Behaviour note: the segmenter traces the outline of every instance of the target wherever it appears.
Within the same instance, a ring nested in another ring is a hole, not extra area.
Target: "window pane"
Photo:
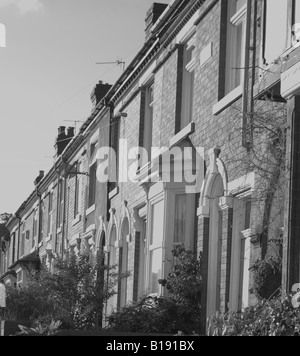
[[[284,50],[286,45],[286,41],[287,19],[288,0],[266,0],[266,18],[265,41],[265,50],[264,57],[267,64],[271,63],[281,55]]]
[[[295,18],[295,23],[298,23],[300,27],[300,0],[295,0],[295,13],[294,20]]]
[[[94,163],[90,169],[90,173],[89,180],[90,178],[89,187],[89,207],[90,207],[95,204],[96,184],[96,179],[97,163]]]
[[[164,210],[164,202],[163,200],[158,203],[152,206],[152,233],[151,238],[150,245],[161,246],[163,240]]]
[[[236,3],[236,11],[239,11],[242,7],[246,5],[246,0],[237,0]]]
[[[158,282],[158,280],[162,278],[162,248],[161,248],[151,251],[150,256],[150,293],[160,293],[160,286]]]
[[[184,194],[179,194],[181,195],[176,195],[175,200],[175,219],[174,242],[176,243],[180,242],[184,243],[185,241],[186,220],[186,195]]]

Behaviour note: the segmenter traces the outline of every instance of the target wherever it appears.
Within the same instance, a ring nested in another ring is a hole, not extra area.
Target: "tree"
[[[71,329],[80,329],[91,330],[102,326],[102,313],[103,307],[109,298],[116,293],[116,287],[119,281],[123,276],[115,272],[116,266],[108,267],[104,262],[104,255],[99,253],[92,264],[85,255],[73,256],[67,260],[55,259],[52,271],[50,271],[43,265],[40,271],[33,272],[29,277],[27,285],[19,289],[10,288],[8,291],[7,302],[7,316],[13,317],[18,319],[29,320],[33,323],[38,322],[50,323],[53,320],[62,321],[62,328]]]
[[[4,213],[0,214],[0,223],[7,223],[10,219],[12,216],[12,214],[8,213]]]

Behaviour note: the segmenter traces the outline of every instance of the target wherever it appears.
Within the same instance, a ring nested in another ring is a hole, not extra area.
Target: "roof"
[[[31,263],[39,263],[40,261],[39,255],[38,255],[36,251],[35,251],[31,253],[22,257],[11,265],[10,267],[9,265],[9,269],[11,269],[18,265],[19,264],[24,263],[22,264]]]

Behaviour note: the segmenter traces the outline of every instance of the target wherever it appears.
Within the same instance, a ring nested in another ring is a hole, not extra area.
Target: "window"
[[[16,233],[14,232],[12,236],[12,261],[10,262],[14,263],[15,261],[16,256],[15,256],[16,240]]]
[[[151,153],[153,138],[153,115],[154,93],[154,83],[153,83],[147,87],[145,93],[145,113],[144,120],[143,141],[143,147],[147,150],[148,154],[148,160],[144,159],[143,158],[143,162],[147,162],[151,161]]]
[[[38,211],[36,211],[38,210],[34,211],[33,220],[33,226],[32,243],[32,249],[35,245],[35,243],[38,232]]]
[[[283,52],[299,41],[300,17],[300,0],[264,0],[264,38],[263,59],[265,64],[268,65],[272,63],[281,56]],[[293,28],[296,23],[297,25]]]
[[[52,191],[49,195],[48,202],[48,220],[47,233],[49,236],[52,232],[52,224],[53,220],[52,216],[53,206],[53,193]]]
[[[17,286],[20,286],[23,282],[23,270],[21,269],[22,270],[18,270],[17,273]]]
[[[163,248],[163,236],[164,228],[163,230],[164,222],[164,199],[152,205],[151,216],[151,232],[149,244],[149,271],[148,280],[149,292],[154,293],[161,294],[161,288],[158,282],[158,280],[162,278]]]
[[[293,3],[293,24],[300,24],[300,0],[294,0]]]
[[[57,220],[57,226],[60,227],[62,226],[63,222],[64,204],[64,180],[61,179],[58,184],[58,201]]]
[[[229,93],[233,90],[238,87],[242,84],[242,79],[244,63],[245,43],[246,14],[246,0],[229,0],[228,5],[227,38],[226,63],[225,86],[225,95]]]
[[[120,127],[120,123],[119,118],[114,118],[114,119],[111,125],[111,148],[113,149],[114,153],[114,154],[109,157],[110,162],[109,165],[109,192],[111,192],[117,187],[117,183],[119,179],[119,170],[118,172],[119,164],[119,137],[120,133],[119,131]]]
[[[128,246],[127,237],[129,233],[129,223],[127,218],[123,221],[121,232],[122,242],[122,246],[120,249],[120,270],[122,274],[126,274],[128,271]],[[120,306],[121,308],[125,306],[127,302],[127,277],[122,279],[120,283]]]
[[[91,144],[90,149],[90,158],[89,179],[89,185],[88,202],[88,206],[89,208],[93,206],[95,204],[96,200],[96,182],[97,162],[97,156],[98,142]]]
[[[44,202],[41,202],[40,213],[40,231],[38,235],[38,243],[39,243],[43,240],[44,234],[44,218],[45,206]]]
[[[192,121],[193,108],[194,88],[194,75],[196,63],[195,54],[195,46],[196,36],[195,34],[184,44],[183,55],[183,61],[182,84],[182,103],[181,112],[179,132]]]
[[[80,171],[81,164],[77,162],[76,167],[76,172],[77,174],[75,176],[75,193],[74,212],[74,218],[75,218],[79,215],[80,211],[81,191],[81,182],[80,175],[78,174]]]
[[[111,268],[112,267],[116,266],[117,262],[117,256],[115,244],[117,240],[117,230],[115,225],[113,225],[110,233],[109,240],[110,250],[108,256],[108,264]],[[108,315],[112,312],[114,308],[116,308],[117,301],[116,295],[112,295],[107,302],[106,313]]]
[[[249,279],[250,257],[250,238],[247,232],[250,227],[251,207],[251,197],[238,196],[234,198],[233,213],[233,230],[232,251],[231,274],[230,299],[230,309],[237,311],[241,310],[248,306],[249,298]]]
[[[19,254],[19,258],[23,256],[25,251],[25,247],[26,231],[26,226],[24,222],[22,228],[21,241],[19,243],[20,252]]]
[[[270,64],[282,54],[285,49],[287,45],[286,41],[287,27],[287,20],[288,0],[266,0],[265,3],[265,37],[264,56],[264,60],[266,64]]]

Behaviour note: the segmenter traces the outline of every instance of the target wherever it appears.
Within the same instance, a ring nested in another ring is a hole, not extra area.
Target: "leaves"
[[[246,309],[242,312],[229,312],[225,314],[216,313],[208,319],[208,325],[207,334],[210,336],[293,336],[299,334],[300,326],[300,308],[294,308],[291,301],[293,296],[289,296],[283,299],[277,298],[269,301],[265,300],[261,301],[257,306]]]
[[[115,266],[109,268],[104,262],[104,256],[100,254],[96,256],[94,263],[90,263],[85,256],[72,257],[68,260],[55,259],[52,272],[43,267],[40,271],[32,273],[29,277],[26,286],[21,289],[9,288],[7,295],[7,306],[6,313],[8,318],[12,320],[26,320],[38,326],[47,324],[52,327],[51,320],[61,320],[63,328],[68,329],[82,329],[89,330],[101,327],[103,306],[108,299],[116,293],[116,287],[123,276],[120,275],[115,272]]]

